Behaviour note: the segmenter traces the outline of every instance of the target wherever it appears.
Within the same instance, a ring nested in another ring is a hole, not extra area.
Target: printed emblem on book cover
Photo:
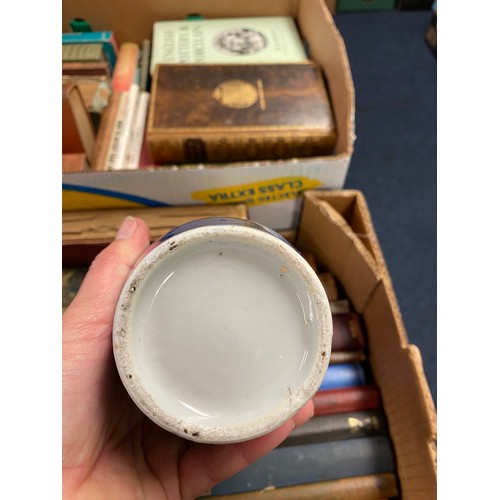
[[[257,53],[265,49],[267,45],[267,39],[262,33],[254,29],[242,28],[236,28],[223,31],[214,38],[214,45],[216,49],[225,54],[239,56],[243,56]]]

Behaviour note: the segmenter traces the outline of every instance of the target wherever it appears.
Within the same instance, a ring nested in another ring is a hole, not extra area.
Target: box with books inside
[[[232,477],[220,483],[204,496],[211,499],[232,498],[251,498],[255,495],[263,495],[269,498],[326,498],[336,494],[351,498],[377,499],[399,497],[399,486],[394,453],[385,415],[381,393],[371,372],[366,334],[361,314],[355,312],[348,297],[334,275],[316,261],[314,254],[306,253],[306,258],[323,282],[332,306],[333,328],[333,338],[329,365],[322,384],[313,398],[315,413],[311,420],[296,429],[272,452]]]
[[[313,396],[315,414],[309,422],[297,428],[272,452],[240,473],[213,487],[206,497],[253,498],[264,496],[270,499],[329,498],[375,499],[380,498],[430,499],[436,497],[436,412],[423,370],[418,348],[409,344],[392,285],[363,194],[352,190],[328,190],[306,192],[297,233],[286,233],[289,241],[300,250],[323,282],[332,305],[334,330],[328,383]],[[63,264],[75,270],[64,275],[69,296],[75,293],[75,282],[83,266],[88,265],[99,247],[111,241],[122,218],[129,210],[110,210],[67,213],[63,222]],[[178,207],[130,211],[144,217],[155,226],[159,210],[174,214]],[[111,228],[107,234],[96,234],[95,225]],[[96,213],[94,221],[87,219]],[[334,321],[339,314],[343,320]]]
[[[123,95],[137,94],[133,88],[115,92],[101,120],[96,158],[88,172],[63,174],[63,210],[96,208],[246,203],[253,219],[277,230],[296,229],[303,191],[316,187],[340,189],[345,181],[354,144],[354,90],[344,43],[323,0],[283,0],[271,6],[264,0],[249,3],[224,0],[207,3],[194,0],[180,3],[160,4],[158,0],[146,0],[138,17],[136,4],[128,0],[123,3],[73,0],[63,5],[63,32],[68,30],[69,23],[74,17],[86,18],[92,26],[114,33],[118,48],[113,74],[120,66],[120,52],[129,44],[140,46],[139,58],[135,60],[135,85],[150,95],[146,113],[135,108],[135,117],[148,116],[144,131],[139,127],[132,134]],[[121,135],[143,137],[140,159],[130,162],[123,155],[119,139]],[[107,143],[104,161],[101,145]],[[110,144],[114,144],[115,152],[109,154]],[[197,19],[186,19],[195,12]]]

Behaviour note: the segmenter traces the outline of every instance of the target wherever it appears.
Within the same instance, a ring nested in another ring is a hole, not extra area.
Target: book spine
[[[366,411],[348,412],[329,415],[315,416],[303,425],[294,429],[291,433],[280,446],[291,446],[305,444],[315,443],[366,436],[383,435],[387,429],[384,416],[380,410],[364,410]]]
[[[267,455],[252,464],[232,477],[220,483],[212,489],[212,494],[219,495],[255,491],[273,487],[278,488],[325,481],[330,481],[344,478],[396,472],[395,461],[391,442],[387,436],[370,436],[303,445],[276,448]]]
[[[361,410],[375,409],[380,407],[382,403],[379,389],[373,385],[366,385],[368,386],[353,387],[320,391],[317,392],[313,397],[315,416]]]
[[[343,313],[347,314],[351,312],[351,307],[350,303],[348,299],[338,299],[336,300],[329,300],[330,308],[332,315],[337,314]]]
[[[306,499],[319,500],[333,499],[352,500],[370,500],[399,497],[399,489],[396,474],[392,473],[383,473],[320,482],[308,483],[287,487],[264,489],[258,492],[236,493],[228,495],[209,495],[211,500],[250,500],[263,497],[269,500],[302,500]]]
[[[130,170],[138,168],[140,163],[146,121],[150,94],[146,91],[141,91],[139,95],[132,126],[128,147],[125,169]]]
[[[95,171],[104,171],[106,168],[106,162],[111,143],[120,105],[121,99],[123,93],[116,92],[111,95],[108,105],[103,111],[94,149],[93,159],[90,166],[90,170]]]
[[[122,93],[116,121],[114,126],[113,135],[107,157],[105,170],[122,170],[124,166],[129,140],[133,117],[138,98],[139,88],[138,84],[134,83],[130,86],[130,90]]]
[[[140,72],[139,83],[141,91],[147,91],[149,88],[149,78],[150,76],[149,69],[151,54],[151,40],[145,38],[142,43],[141,49],[140,62]]]
[[[332,154],[336,135],[328,133],[315,133],[311,131],[309,135],[287,134],[278,135],[270,129],[269,132],[258,137],[253,134],[224,133],[219,135],[211,133],[203,138],[197,137],[195,132],[191,138],[180,137],[175,134],[169,134],[152,132],[148,133],[148,140],[153,158],[156,164],[169,163],[189,163],[255,161],[301,157],[328,155]]]
[[[346,387],[353,387],[366,385],[366,378],[363,366],[359,363],[343,363],[341,364],[337,364],[329,365],[324,378],[320,386],[319,390],[336,389]]]
[[[79,43],[103,43],[103,49],[110,66],[111,72],[113,72],[116,64],[119,50],[116,38],[113,31],[92,31],[88,32],[80,32],[62,33],[62,44]]]
[[[111,83],[113,91],[123,92],[128,91],[130,87],[135,80],[136,72],[138,65],[139,53],[140,49],[138,44],[131,42],[126,42],[121,45],[115,69],[114,70]]]
[[[330,354],[330,358],[329,363],[332,364],[355,363],[361,363],[367,360],[366,355],[364,351],[335,351]]]
[[[364,349],[366,346],[364,331],[360,316],[358,313],[351,311],[352,312],[334,314],[332,318],[333,324],[333,329],[332,350],[351,350]]]

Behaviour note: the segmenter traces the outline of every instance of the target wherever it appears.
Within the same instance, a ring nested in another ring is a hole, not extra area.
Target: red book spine
[[[138,44],[131,42],[125,42],[120,47],[116,64],[112,78],[112,89],[116,92],[126,92],[134,81],[138,64],[140,49]]]
[[[322,415],[353,411],[375,409],[381,407],[381,398],[379,390],[376,386],[372,385],[334,389],[318,391],[313,398],[315,415]]]

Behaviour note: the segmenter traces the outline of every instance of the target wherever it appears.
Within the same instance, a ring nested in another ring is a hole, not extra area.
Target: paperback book
[[[286,16],[263,16],[257,17],[214,19],[200,19],[159,21],[153,24],[152,48],[150,66],[151,76],[157,64],[194,63],[237,64],[302,62],[308,59],[294,18]]]

